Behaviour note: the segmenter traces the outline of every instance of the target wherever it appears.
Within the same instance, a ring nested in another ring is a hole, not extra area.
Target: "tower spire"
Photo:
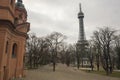
[[[24,1],[20,0],[18,0],[16,1],[22,3]]]
[[[16,5],[16,7],[23,9],[25,9],[23,2],[23,0],[17,0]]]
[[[82,12],[81,5],[81,3],[79,3],[80,12]]]

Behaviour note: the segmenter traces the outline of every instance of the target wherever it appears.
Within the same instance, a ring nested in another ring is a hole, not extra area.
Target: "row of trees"
[[[56,63],[60,62],[62,63],[66,63],[68,67],[71,61],[72,63],[75,60],[73,56],[74,56],[74,51],[75,53],[73,45],[69,45],[63,41],[66,39],[66,35],[65,37],[63,34],[56,32],[54,32],[52,33],[49,35],[45,37],[38,37],[34,34],[30,34],[29,37],[29,39],[27,41],[27,47],[26,51],[27,49],[26,60],[26,66],[28,66],[30,68],[37,68],[41,65],[44,65],[52,63],[53,65],[53,71],[55,71],[55,67]]]
[[[117,31],[113,29],[106,27],[104,28],[99,28],[98,30],[94,31],[91,41],[88,42],[90,43],[89,46],[90,51],[89,53],[90,57],[89,57],[91,65],[93,66],[93,62],[95,61],[97,66],[97,70],[99,70],[100,65],[102,65],[103,69],[106,71],[107,75],[111,73],[112,73],[113,69],[116,67],[118,69],[120,69],[120,62],[119,64],[120,60],[120,37],[118,34],[117,36]]]
[[[39,66],[48,64],[52,63],[53,65],[53,71],[55,71],[55,66],[57,62],[65,63],[68,67],[71,64],[75,64],[78,59],[76,48],[76,45],[74,44],[69,44],[65,42],[66,36],[62,34],[57,32],[54,32],[49,35],[44,37],[38,37],[34,34],[30,34],[29,37],[28,41],[27,39],[27,44],[26,65],[30,68],[38,68]],[[104,70],[105,70],[107,74],[112,73],[113,69],[115,68],[120,69],[120,35],[116,33],[118,32],[110,28],[106,27],[104,28],[99,28],[98,30],[94,31],[93,36],[92,35],[91,40],[88,41],[89,44],[87,48],[88,53],[87,51],[88,58],[90,62],[92,70],[95,63],[97,67],[97,70],[99,70],[99,67],[102,66]]]

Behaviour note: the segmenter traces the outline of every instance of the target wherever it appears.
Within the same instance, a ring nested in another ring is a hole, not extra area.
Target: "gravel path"
[[[75,69],[74,69],[71,67],[67,67],[64,65],[58,64],[56,68],[56,70],[54,73],[52,70],[52,66],[48,65],[40,68],[41,69],[33,70],[28,70],[26,74],[28,75],[26,77],[25,80],[120,80],[120,78],[116,78],[104,76],[99,75],[95,74],[88,73]]]

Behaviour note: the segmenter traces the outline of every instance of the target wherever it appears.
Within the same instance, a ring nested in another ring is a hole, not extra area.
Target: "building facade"
[[[23,60],[24,59],[25,51],[26,40],[28,37],[27,32],[29,31],[30,23],[27,22],[27,12],[25,8],[22,0],[0,0],[0,80],[9,80],[13,78],[13,77],[17,77],[22,76],[24,75]]]

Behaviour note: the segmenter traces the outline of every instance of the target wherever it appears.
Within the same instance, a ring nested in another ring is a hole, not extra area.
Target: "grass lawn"
[[[92,71],[90,71],[86,70],[88,71],[84,70],[85,71],[89,73],[99,74],[102,75],[107,76],[106,74],[106,72],[104,71],[94,71],[96,70]],[[113,73],[109,75],[107,75],[111,77],[115,77],[120,78],[120,72],[114,71],[113,72]]]

